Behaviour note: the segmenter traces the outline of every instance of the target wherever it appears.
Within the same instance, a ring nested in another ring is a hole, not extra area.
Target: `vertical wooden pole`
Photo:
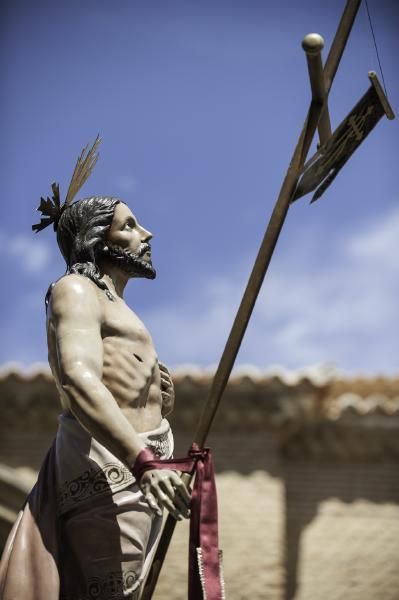
[[[323,104],[312,101],[300,136],[292,157],[277,200],[240,305],[215,375],[194,439],[200,446],[204,445],[230,374],[243,337],[280,233],[286,217],[294,191],[317,127]],[[333,41],[324,70],[326,96],[329,92],[360,4],[361,0],[348,0]],[[152,565],[141,596],[141,600],[151,600],[174,530],[176,522],[170,514],[167,519]]]

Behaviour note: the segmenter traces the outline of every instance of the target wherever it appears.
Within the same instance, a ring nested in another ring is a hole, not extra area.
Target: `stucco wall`
[[[320,381],[307,376],[291,377],[249,374],[234,378],[227,391],[209,441],[215,456],[219,501],[221,546],[224,552],[224,568],[227,598],[231,600],[251,599],[292,600],[398,600],[399,590],[399,379]],[[46,371],[27,376],[17,372],[2,373],[0,380],[0,534],[3,539],[55,432],[58,407],[54,384]],[[176,438],[176,455],[184,454],[190,443],[210,382],[210,374],[176,374],[177,406],[173,421]],[[156,600],[187,598],[187,561],[188,523],[179,523],[155,595]]]

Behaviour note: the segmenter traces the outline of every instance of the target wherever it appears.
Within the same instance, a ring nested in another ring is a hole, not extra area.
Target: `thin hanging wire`
[[[379,67],[382,79],[383,87],[384,87],[385,95],[388,97],[387,89],[386,88],[384,75],[380,58],[378,49],[375,35],[373,27],[367,0],[365,0],[365,4],[369,22],[370,27],[373,39]]]

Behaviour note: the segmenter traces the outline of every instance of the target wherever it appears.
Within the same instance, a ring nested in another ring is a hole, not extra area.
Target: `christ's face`
[[[148,241],[152,238],[152,234],[141,226],[127,205],[120,203],[115,206],[113,219],[107,235],[106,242],[109,249],[109,257],[113,260],[132,277],[146,277],[151,279],[155,277],[155,271],[152,266],[151,257],[151,247]]]
[[[135,254],[139,252],[143,243],[148,247],[148,251],[143,255],[143,259],[150,260],[151,256],[151,250],[148,241],[152,238],[152,234],[141,226],[127,205],[120,202],[115,208],[113,218],[107,237],[107,241],[119,246]]]

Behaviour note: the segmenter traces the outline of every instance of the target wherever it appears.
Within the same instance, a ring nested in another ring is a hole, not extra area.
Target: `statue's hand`
[[[174,386],[168,369],[163,363],[159,362],[159,366],[161,378],[161,384],[162,406],[162,416],[165,416],[170,413],[173,409],[175,396],[174,391]]]
[[[191,496],[185,485],[176,471],[167,469],[153,469],[145,472],[142,476],[139,482],[139,486],[145,497],[150,507],[160,516],[162,516],[162,507],[166,508],[173,517],[177,520],[182,520],[183,517],[188,518],[190,515],[190,506]]]

